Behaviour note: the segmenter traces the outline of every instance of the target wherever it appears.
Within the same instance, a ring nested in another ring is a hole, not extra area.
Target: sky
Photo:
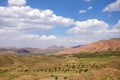
[[[55,45],[60,46],[64,46],[69,47],[77,45],[83,45],[88,44],[95,41],[100,40],[114,38],[120,38],[120,0],[0,0],[0,47],[27,47],[44,48]]]

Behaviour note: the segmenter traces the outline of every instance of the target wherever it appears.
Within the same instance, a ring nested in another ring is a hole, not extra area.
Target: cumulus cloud
[[[54,35],[48,35],[50,36],[42,35],[43,36],[37,35],[29,34],[25,34],[21,36],[23,40],[24,39],[32,39],[45,40],[55,40],[56,38],[56,36]]]
[[[73,33],[78,34],[79,33],[80,34],[84,34],[88,33],[88,35],[91,34],[103,33],[108,27],[108,24],[103,21],[102,21],[95,19],[89,19],[91,20],[83,21],[79,21],[75,22],[75,27],[72,28],[68,30],[69,33]]]
[[[8,5],[13,6],[24,6],[26,4],[26,0],[8,0]]]
[[[120,37],[120,25],[119,27],[120,23],[120,19],[112,28],[109,28],[110,25],[103,21],[96,19],[88,19],[90,20],[82,21],[77,21],[75,22],[75,26],[67,31],[67,33],[71,34],[77,37],[78,38],[90,41],[104,39],[116,37]]]
[[[118,20],[118,21],[111,29],[107,30],[107,36],[114,37],[120,37],[120,20]]]
[[[52,10],[46,9],[47,10],[42,10],[34,9],[28,6],[24,6],[20,7],[16,6],[11,6],[13,7],[0,7],[0,12],[3,12],[0,15],[1,16],[0,23],[0,27],[6,27],[13,28],[17,30],[24,30],[28,29],[26,30],[33,29],[50,29],[54,27],[56,25],[69,26],[73,24],[74,22],[74,20],[69,18],[63,18],[65,17],[55,15]]]
[[[80,10],[79,13],[82,14],[87,12],[85,9],[84,10]]]
[[[66,18],[62,16],[57,16],[53,11],[49,9],[41,10],[33,8],[29,6],[26,6],[26,0],[8,0],[8,6],[2,7],[1,5],[0,8],[0,37],[1,35],[0,42],[1,42],[0,45],[4,44],[9,45],[9,44],[13,45],[12,41],[13,42],[14,42],[16,46],[19,43],[21,43],[21,45],[26,46],[25,44],[31,43],[31,45],[35,45],[34,42],[38,43],[39,45],[38,44],[39,48],[44,41],[45,44],[50,43],[47,45],[51,45],[52,43],[51,41],[55,42],[54,41],[57,37],[55,35],[49,34],[48,36],[44,34],[36,35],[32,34],[32,31],[36,31],[40,32],[44,30],[49,30],[55,28],[53,27],[61,26],[68,27],[74,24],[74,19],[68,18]],[[24,39],[26,42],[28,39],[28,42],[24,43]],[[32,42],[29,41],[33,40],[32,41]],[[22,42],[23,39],[23,44]]]
[[[109,24],[106,23],[106,22],[96,19],[91,19],[84,21],[74,21],[74,19],[68,18],[66,18],[62,16],[57,16],[53,11],[49,9],[43,10],[35,9],[29,6],[26,6],[26,1],[24,0],[8,0],[8,6],[4,7],[0,6],[0,37],[1,35],[0,41],[0,45],[12,46],[29,47],[44,47],[52,45],[64,45],[68,46],[82,44],[80,43],[85,43],[98,39],[102,39],[108,37],[120,37],[120,19],[116,25],[114,25],[110,30],[109,28]],[[40,32],[44,30],[50,30],[55,28],[53,27],[58,27],[62,26],[67,27],[67,29],[70,28],[67,32],[70,34],[72,34],[68,36],[70,37],[62,35],[64,36],[59,36],[50,34],[48,35]],[[80,13],[86,13],[88,9],[89,10],[93,8],[91,7],[89,7],[85,10],[81,10]],[[72,27],[69,27],[70,26]]]
[[[90,10],[94,8],[93,7],[91,6],[86,9]]]
[[[87,13],[87,11],[93,9],[93,7],[91,6],[86,9],[79,10],[79,12],[80,14]]]
[[[116,0],[116,1],[106,6],[103,10],[103,12],[107,12],[105,11],[111,12],[116,11],[120,11],[120,0]]]
[[[55,40],[56,38],[56,36],[52,35],[49,36],[43,35],[41,37],[42,40]]]
[[[120,30],[120,20],[118,20],[118,23],[114,25],[114,29]]]

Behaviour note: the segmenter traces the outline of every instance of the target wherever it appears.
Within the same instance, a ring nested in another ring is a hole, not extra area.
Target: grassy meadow
[[[115,51],[113,52],[104,52],[91,54],[87,53],[83,53],[73,54],[67,55],[69,54],[59,55],[39,55],[41,54],[33,55],[21,55],[8,53],[4,54],[0,54],[0,80],[120,80],[120,52]]]

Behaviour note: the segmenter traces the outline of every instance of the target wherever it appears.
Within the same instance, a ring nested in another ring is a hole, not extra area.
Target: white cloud
[[[41,40],[55,40],[56,38],[57,37],[53,35],[45,36],[47,35],[42,35],[41,38]]]
[[[109,26],[109,24],[108,24],[103,21],[95,19],[91,19],[84,21],[74,21],[74,19],[68,18],[66,18],[62,16],[57,16],[53,11],[49,9],[43,10],[35,9],[29,6],[25,6],[26,2],[20,0],[19,4],[17,1],[13,0],[13,1],[14,2],[10,2],[8,1],[12,1],[12,0],[7,1],[9,2],[9,6],[3,7],[0,6],[0,38],[0,46],[4,45],[9,46],[28,47],[44,47],[52,45],[63,45],[68,46],[81,44],[90,42],[94,40],[112,37],[120,37],[120,29],[119,24],[120,26],[120,21],[110,29],[108,28]],[[61,37],[62,36],[52,35],[48,35],[44,34],[44,31],[42,34],[42,31],[47,30],[54,29],[54,27],[58,27],[59,26],[76,26],[68,30],[69,35],[70,33],[69,37],[64,35]],[[87,10],[92,9],[92,7],[89,7],[89,8],[85,10],[81,10],[80,13],[84,13],[88,11]]]
[[[91,41],[99,40],[104,39],[112,38],[116,38],[120,37],[120,25],[119,27],[120,23],[120,19],[118,22],[119,23],[117,23],[111,28],[110,29],[110,25],[103,21],[95,19],[92,19],[84,21],[79,21],[75,22],[75,27],[72,28],[67,31],[67,33],[72,34],[70,35],[76,36],[76,39],[81,40],[81,39]]]
[[[120,20],[118,20],[117,24],[115,24],[113,28],[119,30],[120,32]]]
[[[8,0],[8,5],[13,6],[24,6],[26,4],[26,0]]]
[[[110,12],[116,11],[120,11],[120,0],[116,0],[116,1],[106,6],[103,10],[103,12],[109,11]]]
[[[120,37],[120,20],[118,20],[118,21],[112,28],[112,29],[107,30],[107,36],[114,37]]]
[[[25,6],[26,2],[25,0],[8,0],[8,4],[9,6],[4,7],[0,6],[0,37],[1,35],[0,42],[1,47],[3,45],[7,45],[14,46],[14,45],[19,47],[19,46],[23,47],[27,46],[40,47],[46,46],[55,45],[55,40],[58,38],[54,35],[45,35],[44,33],[40,33],[39,32],[46,30],[53,29],[54,27],[61,26],[70,26],[74,24],[74,19],[68,18],[66,18],[62,16],[57,16],[53,11],[49,9],[43,10],[35,9],[29,6]],[[40,34],[38,35],[36,35],[32,34],[36,31],[39,33]]]
[[[6,27],[10,29],[13,28],[11,29],[22,30],[30,30],[37,29],[35,30],[51,29],[55,26],[58,25],[65,26],[69,26],[74,24],[74,20],[69,18],[61,17],[63,16],[57,16],[56,13],[55,15],[53,11],[48,9],[44,10],[42,10],[34,9],[28,6],[20,6],[22,7],[16,6],[9,6],[7,7],[0,7],[0,12],[3,12],[1,13],[0,14],[0,27],[5,27],[6,29]]]
[[[38,35],[29,34],[25,34],[20,36],[24,39],[39,39],[41,37]]]
[[[85,11],[85,9],[79,10],[80,15],[81,14],[85,13],[89,10],[93,9],[93,7],[92,6],[88,7]]]
[[[85,0],[86,2],[90,2],[92,0]]]
[[[102,21],[95,19],[91,19],[89,20],[80,22],[82,21],[79,21],[75,22],[75,27],[72,28],[68,30],[69,33],[82,34],[89,34],[87,35],[91,34],[95,34],[102,33],[108,28],[108,24],[103,21]]]
[[[20,33],[18,31],[14,30],[10,29],[12,30],[8,29],[0,29],[0,34],[11,33]]]
[[[93,7],[91,6],[86,9],[90,10],[94,8]]]
[[[85,10],[80,10],[79,13],[82,14],[88,12]]]
[[[56,36],[54,35],[48,35],[50,36],[42,35],[43,36],[38,35],[28,34],[25,34],[21,35],[21,38],[24,39],[31,39],[35,40],[33,39],[42,40],[55,40],[56,38]]]

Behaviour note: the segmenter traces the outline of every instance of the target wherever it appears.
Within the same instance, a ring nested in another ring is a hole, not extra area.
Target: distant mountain
[[[79,48],[83,46],[86,46],[84,45],[76,45],[78,46],[73,46],[70,48]]]
[[[48,49],[64,49],[66,47],[62,46],[58,46],[54,45],[47,48]]]
[[[53,53],[65,50],[66,48],[62,46],[52,46],[45,49],[35,48],[29,48],[31,47],[27,48],[20,48],[10,47],[0,48],[0,53],[11,53],[24,54],[41,54],[45,53],[43,54],[48,53]]]
[[[53,45],[55,46],[51,46],[47,48],[41,50],[42,53],[53,53],[65,50],[66,49],[68,49],[63,46],[57,46]]]
[[[106,40],[102,40],[91,43],[85,46],[80,47],[76,48],[70,48],[66,50],[58,52],[59,53],[54,53],[57,54],[70,54],[84,52],[94,53],[95,52],[99,52],[106,51],[104,52],[113,51],[120,51],[120,38],[111,38],[113,39]]]
[[[47,54],[47,53],[62,54],[70,54],[84,52],[94,53],[95,52],[99,52],[106,51],[104,52],[113,51],[120,51],[120,38],[111,38],[113,39],[106,40],[102,40],[94,42],[84,46],[82,45],[74,46],[70,48],[66,48],[63,46],[51,46],[45,49],[35,48],[18,48],[12,47],[0,48],[0,53],[9,53],[7,52],[11,53],[24,54],[44,54],[42,53]]]
[[[8,47],[10,48],[0,48],[0,53],[19,53],[23,54],[21,53],[26,54],[30,53],[30,51],[26,49],[22,48],[17,49],[19,48],[14,48],[10,47],[12,48]]]

